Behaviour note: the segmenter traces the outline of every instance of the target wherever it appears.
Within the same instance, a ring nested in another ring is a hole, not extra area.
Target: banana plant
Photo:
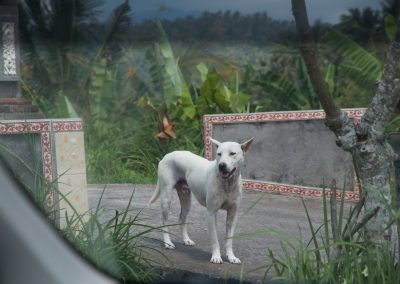
[[[182,111],[183,119],[188,118],[193,119],[196,113],[195,107],[192,100],[188,85],[184,79],[179,64],[179,60],[175,58],[174,54],[165,32],[160,22],[158,20],[157,25],[160,35],[160,40],[151,48],[146,52],[146,57],[150,66],[149,70],[151,79],[150,85],[148,87],[149,90],[154,90],[151,98],[156,108],[160,109],[160,112],[165,112],[165,110],[174,108]]]
[[[223,81],[220,75],[215,69],[209,70],[205,63],[201,62],[197,65],[197,69],[200,75],[200,83],[194,82],[190,85],[186,82],[179,65],[179,59],[176,58],[161,23],[157,20],[157,25],[160,35],[159,41],[146,51],[146,59],[149,66],[150,80],[144,80],[146,87],[145,95],[139,98],[136,105],[143,109],[149,110],[158,122],[160,131],[164,129],[162,121],[168,112],[172,120],[177,119],[189,122],[196,128],[200,127],[201,116],[207,113],[225,113],[244,112],[249,101],[250,97],[240,92],[239,87],[239,73],[233,73],[231,80],[232,88]]]
[[[95,133],[100,136],[108,134],[112,127],[111,122],[113,121],[112,116],[115,115],[115,108],[118,98],[118,94],[116,88],[116,75],[114,69],[118,66],[114,66],[111,70],[107,67],[106,59],[102,59],[93,65],[90,78],[90,83],[88,93],[89,93],[90,105],[91,123]]]
[[[343,34],[331,28],[326,35],[325,40],[334,50],[337,55],[341,59],[336,67],[336,72],[341,73],[349,77],[365,95],[363,96],[372,96],[371,87],[381,76],[383,69],[383,63],[375,56],[347,37]],[[388,13],[384,18],[384,23],[386,34],[389,40],[392,40],[397,28],[395,20],[393,16]],[[396,131],[400,128],[400,117],[397,114],[388,124],[386,133],[390,133]],[[335,80],[332,84],[338,84]],[[330,87],[329,82],[328,85]]]
[[[275,49],[271,61],[270,68],[263,68],[259,70],[255,74],[253,81],[263,95],[259,98],[260,104],[263,104],[267,110],[286,110],[313,109],[319,109],[319,104],[315,98],[314,92],[309,80],[304,63],[300,55],[288,48],[279,48],[279,52]],[[329,75],[326,79],[330,79]]]
[[[325,37],[325,41],[334,51],[334,53],[341,59],[338,63],[338,72],[343,74],[347,77],[351,78],[359,87],[368,88],[377,80],[381,77],[383,66],[382,62],[378,58],[345,35],[334,29],[329,29]]]
[[[231,87],[228,87],[226,83],[222,79],[215,69],[209,70],[205,64],[201,62],[197,66],[202,82],[200,86],[198,86],[196,103],[197,111],[200,116],[209,113],[230,113],[245,112],[246,106],[250,99],[250,96],[243,94],[239,89],[239,74],[236,72],[231,75]]]

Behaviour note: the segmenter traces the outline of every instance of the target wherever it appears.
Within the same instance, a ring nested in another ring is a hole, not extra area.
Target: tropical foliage
[[[296,41],[293,24],[274,20],[264,12],[246,16],[236,12],[203,13],[199,18],[189,18],[132,24],[129,2],[124,2],[117,7],[105,23],[95,20],[102,1],[71,1],[67,6],[58,1],[26,1],[21,2],[21,22],[23,70],[22,88],[25,95],[31,98],[47,117],[83,117],[85,123],[89,182],[153,182],[156,163],[168,150],[185,148],[200,154],[202,149],[201,116],[208,113],[314,109],[320,108],[312,89],[302,60],[295,47]],[[368,40],[358,40],[347,27],[356,25],[362,30],[368,31],[371,25],[388,36],[393,35],[393,3],[386,1],[383,7],[385,12],[354,9],[343,15],[339,24],[332,26],[316,21],[318,44],[323,56],[325,80],[341,107],[362,107],[367,105],[372,94],[371,87],[382,71],[381,46],[388,43],[388,38],[367,34]],[[188,46],[181,41],[189,39],[194,43]],[[237,44],[245,37],[248,45]]]
[[[128,182],[133,183],[154,183],[157,163],[166,152],[182,149],[202,154],[201,118],[205,114],[262,111],[320,109],[306,71],[303,60],[298,52],[294,26],[291,22],[274,20],[266,13],[243,15],[239,12],[205,12],[199,16],[160,21],[144,21],[133,25],[129,1],[125,1],[115,8],[106,22],[97,21],[102,0],[45,1],[20,0],[20,17],[22,49],[22,91],[48,117],[82,117],[85,122],[85,131],[88,179],[92,183]],[[338,222],[329,228],[327,206],[324,198],[324,225],[317,230],[309,219],[312,238],[308,245],[282,239],[282,255],[268,253],[270,263],[264,269],[273,270],[279,279],[336,283],[398,283],[398,265],[393,254],[379,246],[364,241],[360,230],[351,235],[351,228],[357,227],[357,211],[353,211],[346,225],[341,204]],[[384,0],[381,11],[369,9],[352,9],[342,16],[339,24],[331,25],[318,21],[314,25],[315,36],[320,52],[324,79],[340,107],[365,107],[370,102],[374,83],[381,76],[383,52],[397,27],[394,19],[398,16],[398,0]],[[127,280],[142,282],[151,279],[143,268],[149,265],[137,240],[143,236],[136,229],[143,228],[138,216],[130,217],[129,208],[104,223],[99,206],[85,223],[78,214],[68,221],[68,228],[62,232],[80,247],[84,255]],[[400,120],[395,118],[390,129],[395,129]]]
[[[323,220],[321,225],[314,224],[303,200],[303,205],[308,224],[308,232],[311,238],[306,240],[295,237],[273,229],[263,231],[240,234],[237,238],[249,238],[262,235],[278,238],[280,243],[279,251],[274,251],[267,249],[266,256],[269,262],[250,271],[265,270],[265,277],[270,276],[274,279],[297,283],[399,283],[400,272],[394,250],[383,245],[370,242],[365,239],[363,233],[363,228],[366,224],[377,212],[376,210],[362,216],[360,213],[365,199],[361,199],[351,210],[345,209],[344,192],[342,192],[339,204],[335,198],[331,198],[329,204],[324,191],[322,203],[322,212]],[[393,222],[398,218],[398,214],[392,212]],[[332,194],[336,196],[336,188],[332,188]],[[392,211],[393,210],[389,207],[385,209]]]
[[[147,240],[158,241],[148,236],[150,232],[162,229],[146,225],[141,214],[132,212],[131,205],[134,193],[131,196],[126,207],[121,212],[116,210],[114,216],[110,218],[106,218],[107,209],[103,208],[101,204],[104,191],[103,191],[95,209],[85,214],[80,214],[76,212],[70,217],[66,216],[66,226],[59,231],[78,249],[80,253],[97,267],[102,270],[106,271],[124,283],[150,283],[152,279],[156,276],[153,267],[158,264],[150,255],[159,254],[163,261],[169,261],[161,252],[149,245],[145,245],[143,240]]]

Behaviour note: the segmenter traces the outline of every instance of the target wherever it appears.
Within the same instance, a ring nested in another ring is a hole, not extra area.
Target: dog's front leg
[[[208,228],[211,240],[212,252],[212,256],[210,262],[214,263],[219,264],[223,263],[220,252],[220,249],[217,234],[216,226],[216,222],[217,212],[212,211],[208,211]]]
[[[233,237],[237,221],[237,206],[235,205],[230,206],[227,211],[226,224],[226,238],[227,236],[226,243],[226,254],[228,259],[230,263],[239,264],[241,263],[240,259],[235,256],[232,249]]]

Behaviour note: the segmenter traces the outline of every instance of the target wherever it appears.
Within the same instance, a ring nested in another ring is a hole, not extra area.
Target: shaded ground
[[[271,248],[276,253],[280,252],[279,240],[284,237],[301,238],[308,241],[310,237],[305,213],[300,197],[277,195],[256,191],[244,190],[236,234],[264,231],[277,231],[282,232],[276,236],[260,236],[248,237],[234,240],[234,251],[244,264],[244,279],[254,281],[262,280],[265,270],[248,273],[251,269],[269,263],[266,256],[267,248]],[[218,215],[218,233],[221,249],[221,253],[225,262],[219,265],[210,263],[211,252],[205,214],[206,210],[194,199],[188,219],[188,232],[192,240],[196,242],[196,247],[183,246],[178,225],[170,228],[171,238],[176,246],[176,250],[164,250],[161,243],[154,241],[153,246],[161,250],[181,273],[185,271],[226,279],[230,278],[239,279],[241,272],[241,266],[227,263],[224,257],[225,220],[226,214],[223,210]],[[105,188],[102,204],[106,209],[125,209],[130,197],[135,189],[132,207],[133,209],[132,215],[141,210],[141,215],[143,222],[149,225],[160,226],[160,207],[159,200],[148,208],[147,204],[154,191],[154,185],[88,185],[89,207],[95,207],[104,188]],[[320,226],[323,216],[322,200],[315,198],[304,198],[305,202],[315,226]],[[178,220],[180,209],[178,197],[175,193],[172,203],[170,214],[170,222],[176,224]],[[164,264],[166,269],[172,266],[160,256],[156,255]],[[154,232],[149,235],[161,240],[161,233]],[[110,217],[114,212],[110,210]]]

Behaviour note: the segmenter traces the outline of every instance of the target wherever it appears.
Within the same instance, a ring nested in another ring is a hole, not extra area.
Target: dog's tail
[[[160,194],[159,185],[158,181],[156,187],[154,194],[153,192],[153,195],[150,200],[149,199],[148,205],[150,205],[155,202],[158,198]]]

